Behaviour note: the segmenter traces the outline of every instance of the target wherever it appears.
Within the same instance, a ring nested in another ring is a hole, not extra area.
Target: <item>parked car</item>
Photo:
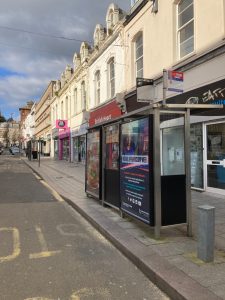
[[[20,152],[20,151],[19,147],[15,146],[12,146],[10,149],[11,154],[14,155],[21,153]]]

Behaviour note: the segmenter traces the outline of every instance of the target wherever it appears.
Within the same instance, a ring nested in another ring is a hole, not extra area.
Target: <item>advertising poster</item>
[[[121,130],[121,140],[120,183],[121,205],[122,210],[130,214],[147,223],[150,223],[150,204],[149,181],[149,118],[145,118],[122,124]]]
[[[99,198],[100,192],[99,194],[100,178],[100,132],[101,131],[98,130],[91,132],[90,131],[87,135],[87,153],[86,157],[87,161],[86,172],[86,192],[98,198]]]
[[[119,125],[117,124],[115,125],[113,125],[106,127],[105,133],[106,137],[106,169],[117,170],[118,170],[119,164]]]

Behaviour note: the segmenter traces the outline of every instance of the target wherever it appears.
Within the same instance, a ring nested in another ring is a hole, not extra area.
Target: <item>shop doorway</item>
[[[206,148],[205,146],[206,151],[205,155],[206,159],[206,168],[205,172],[206,182],[206,189],[209,191],[225,194],[225,122],[221,122],[219,123],[207,124],[206,127]]]

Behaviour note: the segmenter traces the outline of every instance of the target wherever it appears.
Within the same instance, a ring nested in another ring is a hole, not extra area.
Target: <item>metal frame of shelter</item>
[[[161,154],[159,150],[161,146],[160,133],[160,114],[176,114],[184,117],[184,157],[186,181],[186,209],[187,215],[186,219],[187,231],[187,236],[192,236],[192,219],[191,180],[190,157],[190,116],[192,111],[196,115],[200,115],[204,111],[210,112],[207,115],[211,115],[210,111],[223,109],[224,105],[212,104],[167,104],[165,100],[162,102],[152,103],[140,109],[138,109],[114,119],[110,122],[102,122],[102,123],[92,127],[91,129],[97,128],[99,126],[104,126],[111,123],[122,122],[130,119],[131,120],[138,117],[152,115],[154,116],[153,127],[153,164],[154,172],[153,176],[154,188],[154,230],[155,238],[160,238],[162,223],[162,209],[161,186]],[[104,175],[102,181],[102,203],[104,206]]]
[[[162,224],[161,222],[162,218],[161,213],[162,212],[161,207],[161,164],[160,151],[158,151],[160,148],[160,113],[164,112],[177,114],[178,113],[184,115],[184,136],[185,154],[184,158],[185,162],[186,186],[186,200],[187,222],[187,235],[192,237],[192,207],[191,192],[191,188],[190,149],[190,117],[192,109],[197,114],[203,110],[222,109],[224,105],[216,105],[212,104],[206,105],[205,104],[201,105],[177,104],[153,104],[150,110],[153,110],[154,118],[154,141],[153,145],[154,153],[154,207],[155,224],[154,229],[156,239],[160,237]]]

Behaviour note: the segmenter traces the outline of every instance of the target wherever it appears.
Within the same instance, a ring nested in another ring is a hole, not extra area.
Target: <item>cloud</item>
[[[105,25],[105,18],[108,6],[111,4],[111,0],[100,0],[96,1],[90,0],[9,0],[1,2],[0,19],[0,68],[7,70],[9,74],[0,77],[0,110],[7,115],[14,110],[16,116],[19,107],[23,105],[30,99],[39,99],[47,86],[50,80],[58,79],[65,68],[67,64],[72,64],[73,53],[79,51],[81,42],[47,37],[17,31],[9,30],[15,28],[21,30],[66,37],[83,41],[84,40],[92,41],[95,25],[98,23]],[[123,9],[128,10],[130,0],[120,0],[116,3]]]

